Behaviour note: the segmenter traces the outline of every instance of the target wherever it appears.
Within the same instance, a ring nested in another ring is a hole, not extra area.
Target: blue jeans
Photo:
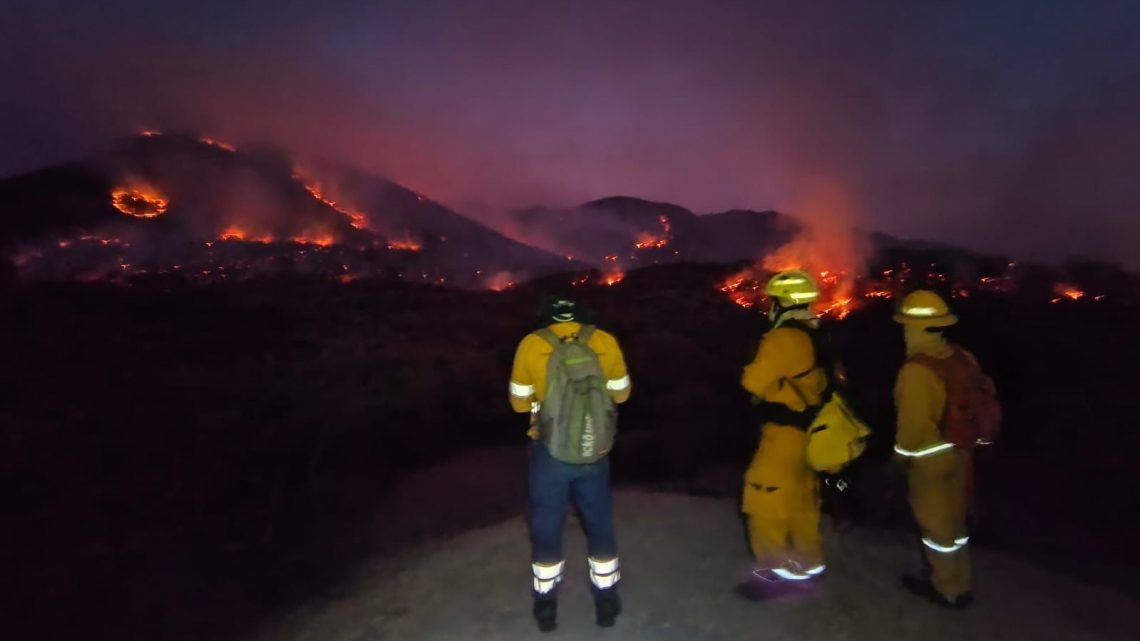
[[[531,443],[529,478],[529,523],[532,548],[532,561],[536,563],[554,563],[563,560],[562,537],[565,519],[572,498],[577,507],[587,539],[588,555],[594,558],[614,558],[618,553],[613,524],[609,457],[591,464],[569,464],[554,459],[539,441]]]

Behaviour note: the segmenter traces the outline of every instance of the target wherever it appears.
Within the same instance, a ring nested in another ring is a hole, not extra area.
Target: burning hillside
[[[512,241],[409,190],[379,178],[314,163],[299,163],[279,151],[245,150],[213,138],[145,131],[104,155],[88,161],[0,181],[0,215],[19,224],[0,228],[0,245],[24,279],[119,280],[160,275],[209,280],[281,273],[299,273],[356,278],[379,277],[480,287],[487,273],[508,271],[523,279],[566,268],[564,260]]]
[[[1097,302],[1104,300],[1111,281],[1122,279],[1110,269],[1085,267],[1071,270],[1081,274],[1080,279],[1100,289],[1096,294],[1088,297],[1084,287],[1070,282],[1057,282],[1062,278],[1071,278],[1070,274],[1036,268],[1028,269],[1005,259],[981,257],[953,249],[923,249],[895,241],[875,249],[867,241],[867,237],[856,233],[849,198],[838,183],[821,181],[803,202],[801,211],[807,223],[793,240],[717,284],[717,289],[742,308],[768,307],[764,289],[769,278],[777,272],[788,270],[803,270],[815,276],[821,295],[813,307],[820,317],[842,320],[869,301],[899,298],[911,291],[921,288],[937,290],[952,298],[967,298],[975,294],[1004,295],[1023,293],[1042,301],[1047,297],[1054,303],[1087,300]],[[1135,290],[1135,284],[1120,283],[1115,290],[1131,298]]]
[[[909,262],[902,261],[881,269],[872,275],[855,275],[848,271],[815,270],[808,264],[768,262],[773,268],[749,267],[718,282],[717,288],[733,303],[743,308],[766,308],[769,302],[763,291],[767,280],[777,272],[787,269],[804,269],[815,276],[821,291],[821,298],[813,307],[819,316],[841,320],[870,301],[896,299],[915,289],[931,289],[944,292],[951,298],[968,298],[974,295],[1003,296],[1026,294],[1043,301],[1040,291],[1053,292],[1048,300],[1054,304],[1079,301],[1100,302],[1106,299],[1106,293],[1088,294],[1079,286],[1069,282],[1059,282],[1053,285],[1030,282],[1016,263],[1008,262],[1003,270],[995,274],[977,275],[978,265],[970,264],[961,275],[954,275],[948,268],[937,263],[928,263],[925,269],[915,270]],[[1032,275],[1033,279],[1066,277],[1063,273],[1048,271]],[[1108,285],[1102,281],[1094,285],[1100,291],[1107,289]],[[1122,291],[1122,298],[1131,298],[1125,291],[1134,291],[1134,286]]]

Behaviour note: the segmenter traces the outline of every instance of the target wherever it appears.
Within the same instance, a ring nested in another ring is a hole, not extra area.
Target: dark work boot
[[[906,590],[915,595],[926,599],[946,608],[956,610],[965,610],[973,604],[973,597],[971,593],[964,593],[952,599],[938,592],[934,587],[929,578],[905,573],[902,577],[902,585]]]
[[[557,626],[557,599],[545,599],[535,598],[533,608],[533,615],[540,631],[545,632],[549,632],[555,630]]]
[[[595,595],[596,623],[599,627],[611,627],[615,625],[617,616],[621,613],[621,602],[616,587],[604,590],[596,590]]]
[[[799,582],[784,580],[777,576],[770,570],[757,570],[751,573],[747,580],[737,585],[736,592],[741,596],[749,600],[759,602],[780,598],[800,592]]]

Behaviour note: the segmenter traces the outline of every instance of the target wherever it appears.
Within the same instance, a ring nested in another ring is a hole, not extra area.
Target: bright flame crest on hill
[[[165,213],[168,209],[169,201],[156,190],[150,187],[119,187],[111,191],[111,204],[120,212],[131,217],[147,219],[155,218]]]

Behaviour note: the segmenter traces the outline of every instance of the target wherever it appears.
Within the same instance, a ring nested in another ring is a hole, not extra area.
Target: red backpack
[[[909,359],[930,368],[941,378],[946,387],[946,402],[941,424],[942,438],[960,448],[969,449],[995,442],[1000,432],[1001,410],[993,380],[982,371],[975,358],[965,350],[954,346],[951,356],[940,359],[927,355],[915,355]]]

